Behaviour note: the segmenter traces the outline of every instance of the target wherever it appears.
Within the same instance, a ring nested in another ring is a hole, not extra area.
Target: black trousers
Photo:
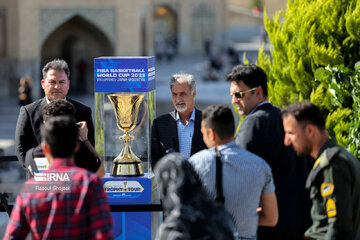
[[[299,229],[278,228],[276,227],[261,227],[259,226],[257,233],[257,239],[260,240],[303,240],[303,231]]]

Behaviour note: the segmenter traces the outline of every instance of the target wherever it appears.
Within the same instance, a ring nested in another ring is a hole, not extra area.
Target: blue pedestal
[[[118,240],[133,239],[140,240],[151,239],[151,212],[112,212],[112,216],[114,221],[113,234],[114,239]]]
[[[103,179],[105,192],[107,193],[108,199],[110,205],[128,205],[145,204],[158,203],[159,201],[157,196],[155,179],[153,174],[144,173],[144,176],[138,177],[111,177],[108,172]],[[113,229],[114,235],[114,239],[138,239],[151,240],[158,226],[159,218],[159,213],[145,212],[112,212],[112,216],[114,221]]]

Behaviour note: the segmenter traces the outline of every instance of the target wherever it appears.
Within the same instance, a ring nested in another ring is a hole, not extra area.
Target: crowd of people
[[[177,55],[178,47],[178,40],[176,35],[172,33],[170,33],[165,37],[161,34],[159,34],[155,35],[154,42],[154,50],[156,58],[157,61],[161,61],[164,59],[169,62],[173,60],[173,58]]]
[[[244,119],[236,136],[233,110],[225,104],[214,104],[202,110],[195,107],[196,83],[193,75],[184,73],[171,75],[169,84],[174,110],[153,120],[151,132],[151,161],[157,181],[163,207],[164,219],[157,232],[156,239],[278,239],[291,240],[314,239],[360,239],[360,163],[358,159],[331,139],[325,127],[325,121],[318,107],[306,100],[281,109],[268,102],[267,75],[260,67],[251,64],[247,65],[237,64],[226,77],[233,105]],[[36,169],[36,159],[46,157],[50,166],[48,170],[68,174],[71,182],[68,192],[23,192],[18,196],[6,230],[5,239],[23,239],[30,231],[34,239],[112,239],[112,221],[106,195],[100,178],[105,174],[102,160],[94,148],[94,128],[89,107],[67,97],[70,84],[70,72],[65,61],[57,59],[46,64],[43,69],[42,87],[46,97],[21,107],[15,133],[17,157],[30,176],[25,185],[30,187],[34,180],[31,175]]]

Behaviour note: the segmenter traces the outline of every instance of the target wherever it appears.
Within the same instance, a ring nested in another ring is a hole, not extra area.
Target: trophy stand
[[[124,147],[121,152],[114,160],[112,166],[111,172],[111,176],[140,176],[144,175],[143,167],[142,166],[141,161],[133,152],[130,146],[130,140],[134,140],[134,137],[129,134],[129,131],[125,131],[124,135],[119,137],[119,139],[124,141]]]

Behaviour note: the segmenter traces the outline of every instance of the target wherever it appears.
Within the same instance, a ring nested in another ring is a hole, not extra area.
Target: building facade
[[[33,95],[38,98],[42,93],[40,84],[41,78],[41,68],[47,62],[55,58],[65,59],[69,64],[71,72],[71,92],[76,93],[93,93],[93,58],[101,56],[125,56],[154,55],[154,45],[155,39],[161,39],[166,43],[170,38],[176,45],[176,52],[180,54],[199,52],[203,51],[203,44],[206,39],[210,39],[215,47],[226,49],[227,40],[227,1],[221,0],[138,0],[134,1],[122,0],[56,0],[52,1],[44,0],[0,0],[0,85],[0,97],[16,96],[19,78],[25,75],[33,77]]]

